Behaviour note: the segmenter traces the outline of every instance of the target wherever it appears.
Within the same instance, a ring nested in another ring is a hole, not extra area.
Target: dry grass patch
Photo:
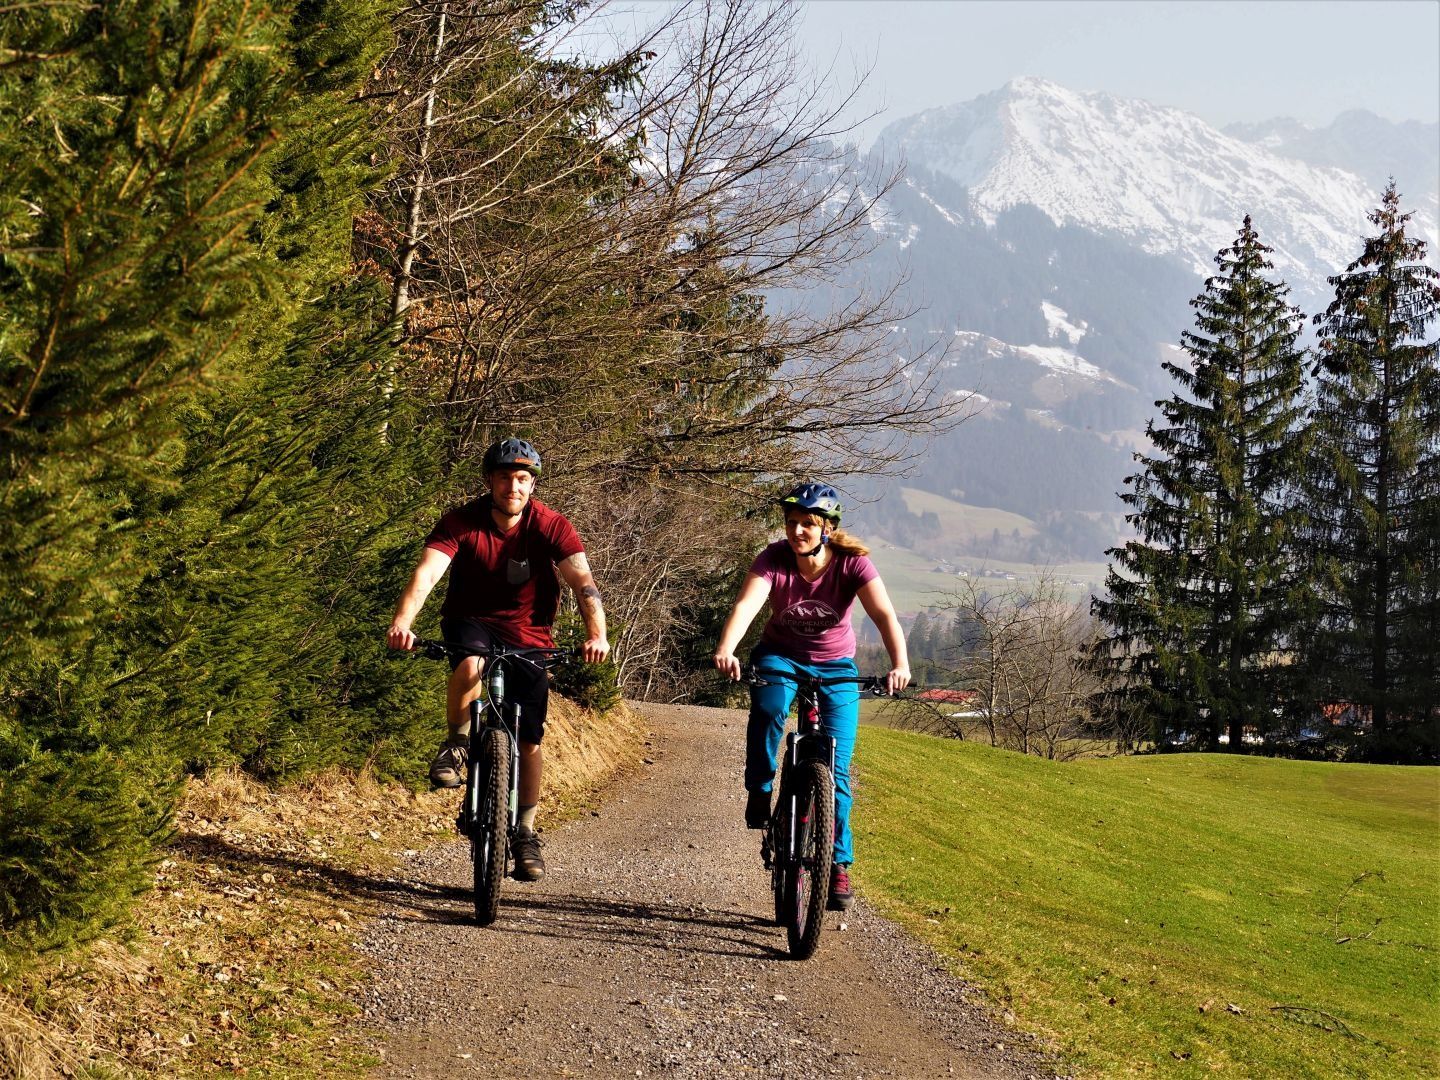
[[[176,817],[176,836],[156,867],[154,889],[140,902],[123,941],[105,941],[36,966],[18,989],[26,1004],[0,999],[0,1078],[71,1076],[358,1075],[376,1062],[361,1026],[350,1023],[364,979],[363,959],[352,946],[363,920],[407,887],[392,874],[401,859],[427,845],[452,838],[457,793],[416,793],[363,775],[334,771],[282,790],[270,790],[238,773],[221,773],[190,783]],[[608,777],[640,758],[645,734],[641,720],[624,708],[598,719],[552,698],[544,820],[550,823],[585,812]]]

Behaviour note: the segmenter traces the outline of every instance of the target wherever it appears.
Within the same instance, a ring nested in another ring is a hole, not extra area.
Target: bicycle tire
[[[785,926],[787,918],[786,898],[789,887],[790,865],[786,849],[789,827],[788,799],[782,795],[772,815],[770,824],[771,882],[773,905],[773,923],[777,926]]]
[[[801,960],[809,958],[818,946],[828,899],[829,879],[833,855],[835,811],[833,775],[823,763],[812,761],[800,766],[794,778],[797,848],[798,859],[792,860],[785,893],[787,941],[792,958]]]
[[[478,769],[476,813],[472,838],[472,858],[474,866],[474,904],[477,923],[482,926],[493,924],[498,914],[500,890],[507,864],[508,830],[508,810],[512,748],[509,733],[490,728],[484,734],[476,763]]]

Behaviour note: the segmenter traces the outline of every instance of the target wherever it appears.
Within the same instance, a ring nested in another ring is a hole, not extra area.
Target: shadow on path
[[[600,897],[559,893],[527,893],[524,886],[508,881],[501,900],[501,920],[496,929],[546,938],[623,945],[668,952],[676,949],[719,956],[765,959],[786,958],[789,953],[759,939],[758,935],[776,932],[770,921],[747,911],[697,909],[692,905],[611,900]],[[473,894],[470,889],[406,878],[384,877],[340,868],[320,860],[293,853],[253,851],[219,837],[186,835],[175,840],[171,847],[189,856],[250,877],[265,872],[290,876],[292,885],[321,895],[358,897],[387,905],[394,920],[456,925],[473,922]]]
[[[470,890],[401,878],[384,877],[343,869],[321,860],[294,853],[260,852],[241,847],[219,837],[186,835],[174,840],[170,847],[192,858],[209,862],[238,874],[255,875],[268,871],[277,875],[290,875],[292,885],[321,895],[358,897],[410,909],[438,922],[464,922],[466,917],[434,903],[471,903]]]
[[[696,908],[692,905],[612,900],[599,897],[557,893],[526,895],[522,892],[502,898],[502,914],[505,929],[544,938],[592,941],[668,953],[676,951],[747,959],[772,959],[789,955],[758,936],[774,932],[771,922],[748,912]]]

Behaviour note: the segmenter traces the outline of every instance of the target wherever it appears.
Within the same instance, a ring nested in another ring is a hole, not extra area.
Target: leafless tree
[[[951,675],[948,688],[972,695],[966,703],[918,700],[907,703],[899,719],[904,726],[941,735],[988,738],[990,744],[1053,759],[1073,758],[1079,751],[1078,739],[1084,734],[1097,684],[1085,661],[1093,632],[1085,605],[1067,598],[1061,585],[1049,574],[993,592],[980,578],[965,579],[940,609],[950,612],[965,629],[947,662]]]
[[[377,79],[390,111],[396,175],[388,217],[393,309],[410,315],[410,341],[447,378],[442,395],[460,453],[502,428],[538,428],[563,434],[627,428],[626,440],[593,440],[570,466],[595,469],[642,460],[678,478],[774,475],[780,457],[800,471],[874,470],[900,452],[899,435],[936,428],[954,410],[934,389],[932,358],[893,355],[890,328],[900,319],[889,298],[851,294],[822,317],[775,301],[780,294],[844,286],[843,273],[873,243],[872,223],[896,175],[865,174],[837,141],[846,131],[813,83],[799,81],[792,5],[730,0],[691,3],[612,63],[557,72],[557,35],[528,5],[421,1],[406,9],[397,26],[400,45]],[[640,77],[626,79],[649,53],[657,54]]]
[[[902,318],[888,290],[865,296],[846,277],[874,241],[883,198],[898,177],[865,169],[842,145],[844,100],[829,106],[794,47],[795,6],[758,0],[694,0],[606,60],[576,60],[575,23],[548,17],[546,5],[488,0],[414,0],[396,18],[397,47],[377,73],[372,94],[385,120],[395,181],[364,224],[357,248],[388,285],[406,349],[396,380],[423,398],[450,435],[450,464],[464,465],[496,435],[523,431],[547,449],[547,492],[586,525],[608,604],[625,614],[618,658],[627,691],[659,693],[682,683],[675,652],[717,576],[755,545],[760,522],[739,515],[761,504],[755,488],[799,474],[877,473],[905,458],[909,437],[953,423],[956,405],[937,392],[935,356],[896,356],[891,329]],[[839,298],[823,315],[795,300],[806,289]]]

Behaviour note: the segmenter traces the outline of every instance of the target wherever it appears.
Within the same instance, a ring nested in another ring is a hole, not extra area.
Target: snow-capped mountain
[[[1365,110],[1349,110],[1324,127],[1307,126],[1289,117],[1254,123],[1234,123],[1222,129],[1225,134],[1256,144],[1280,156],[1298,159],[1314,165],[1335,167],[1361,176],[1378,189],[1394,176],[1407,203],[1428,209],[1433,214],[1440,208],[1440,124],[1415,121],[1392,122]]]
[[[1434,125],[1396,125],[1354,117],[1313,138],[1293,122],[1255,125],[1226,135],[1185,112],[1103,94],[1075,92],[1040,79],[1023,79],[962,105],[926,112],[890,125],[866,160],[855,161],[857,175],[884,175],[884,163],[904,155],[907,178],[887,191],[869,217],[876,248],[833,283],[788,301],[821,309],[847,303],[857,289],[884,293],[899,279],[897,305],[915,313],[892,327],[894,355],[905,358],[944,352],[942,388],[965,402],[970,419],[929,442],[911,483],[964,502],[1014,511],[1037,520],[1054,553],[1100,559],[1096,522],[1112,521],[1135,451],[1149,449],[1144,425],[1156,415],[1155,401],[1176,390],[1161,361],[1185,362],[1180,335],[1194,326],[1190,301],[1204,290],[1217,251],[1233,243],[1243,218],[1250,214],[1296,304],[1307,316],[1323,310],[1334,294],[1326,280],[1358,257],[1381,193],[1377,167],[1395,175],[1416,232],[1436,247],[1434,183],[1399,175],[1428,169]]]
[[[876,145],[955,180],[969,190],[972,208],[992,223],[997,214],[1016,205],[1034,205],[1056,223],[1119,236],[1149,254],[1180,256],[1201,277],[1211,272],[1214,253],[1231,242],[1244,215],[1250,214],[1264,242],[1274,248],[1276,269],[1304,299],[1325,292],[1325,276],[1336,272],[1357,255],[1357,240],[1369,227],[1365,216],[1379,201],[1376,187],[1356,174],[1284,157],[1260,143],[1226,135],[1192,114],[1134,99],[1070,90],[1042,79],[1024,78],[964,104],[927,111],[888,126]],[[1434,238],[1435,216],[1422,208],[1421,229]]]

